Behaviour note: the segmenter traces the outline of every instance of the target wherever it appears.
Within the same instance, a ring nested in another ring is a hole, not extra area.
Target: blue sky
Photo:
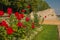
[[[60,0],[46,0],[47,4],[48,3],[51,8],[55,9],[56,14],[59,15],[60,15]]]

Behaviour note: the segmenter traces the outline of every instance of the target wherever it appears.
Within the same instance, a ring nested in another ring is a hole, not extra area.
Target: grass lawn
[[[58,33],[57,26],[55,25],[42,25],[43,27],[43,31],[39,32],[35,37],[33,40],[58,40]]]

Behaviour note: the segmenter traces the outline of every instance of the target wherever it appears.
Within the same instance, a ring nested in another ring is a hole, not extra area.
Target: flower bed
[[[13,15],[13,9],[10,7],[7,8],[7,12],[6,15],[7,13],[7,18],[6,19],[2,17],[4,16],[4,11],[2,10],[0,10],[0,18],[1,18],[3,19],[0,19],[0,40],[32,40],[32,39],[37,33],[43,29],[41,26],[40,26],[38,17],[35,11],[34,12],[33,17],[34,15],[34,20],[31,19],[29,14],[31,11],[31,4],[27,4],[26,2],[21,2],[21,7],[19,11],[20,12],[16,11]],[[23,4],[22,5],[22,3],[23,3]],[[26,5],[23,5],[24,4]]]
[[[10,15],[10,17],[7,20],[2,20],[0,24],[0,30],[2,30],[0,31],[2,33],[0,35],[3,36],[2,38],[9,40],[11,39],[11,40],[15,40],[18,39],[19,40],[19,39],[23,39],[23,40],[30,40],[33,39],[34,36],[38,33],[38,31],[41,31],[42,30],[42,28],[40,28],[40,26],[39,27],[28,17],[21,16],[21,19],[20,18],[16,18],[17,17],[17,15]],[[15,17],[14,17],[15,16]],[[39,30],[38,29],[39,29]],[[2,32],[1,31],[2,31]],[[5,37],[5,38],[4,38]]]
[[[7,13],[7,17],[9,18],[5,19],[1,19],[3,20],[0,19],[0,38],[2,40],[32,40],[35,35],[40,31],[42,30],[42,27],[40,27],[39,21],[38,21],[36,13],[34,19],[35,20],[31,20],[30,16],[26,14],[21,13],[23,14],[18,13],[20,12],[15,12],[15,14],[12,14],[12,10],[13,9],[9,8]],[[0,11],[0,18],[2,17],[3,17],[4,13],[3,11]]]

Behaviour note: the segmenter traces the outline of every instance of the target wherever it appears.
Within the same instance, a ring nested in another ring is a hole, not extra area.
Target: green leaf
[[[14,24],[12,26],[13,30],[18,31],[18,26]]]

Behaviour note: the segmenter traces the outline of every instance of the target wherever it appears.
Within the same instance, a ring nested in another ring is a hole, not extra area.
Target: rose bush
[[[10,7],[7,8],[7,12],[8,16],[7,14],[8,19],[6,20],[2,19],[4,20],[0,20],[0,36],[1,40],[18,40],[26,38],[27,37],[28,39],[30,35],[33,34],[33,30],[35,30],[38,26],[39,28],[39,22],[38,24],[39,21],[36,14],[34,14],[35,16],[34,15],[34,20],[31,20],[30,15],[29,15],[31,9],[31,5],[29,4],[25,4],[27,5],[22,6],[19,13],[17,10],[13,15],[13,9]],[[4,11],[2,10],[0,10],[0,19],[3,15],[4,17]],[[28,14],[26,14],[27,12]]]
[[[0,34],[2,37],[2,39],[7,40],[5,39],[9,40],[13,40],[15,38],[16,39],[21,38],[19,39],[24,39],[25,37],[29,37],[29,36],[36,27],[37,27],[35,22],[31,20],[30,16],[28,15],[22,14],[24,13],[20,14],[19,12],[14,12],[16,13],[12,14],[12,8],[8,8],[7,11],[8,16],[7,14],[8,19],[6,20],[4,20],[4,19],[0,21],[0,33],[2,34]],[[0,11],[0,17],[4,16],[4,12],[2,11]],[[22,12],[25,12],[27,10],[22,10]],[[30,8],[29,5],[28,8]]]

